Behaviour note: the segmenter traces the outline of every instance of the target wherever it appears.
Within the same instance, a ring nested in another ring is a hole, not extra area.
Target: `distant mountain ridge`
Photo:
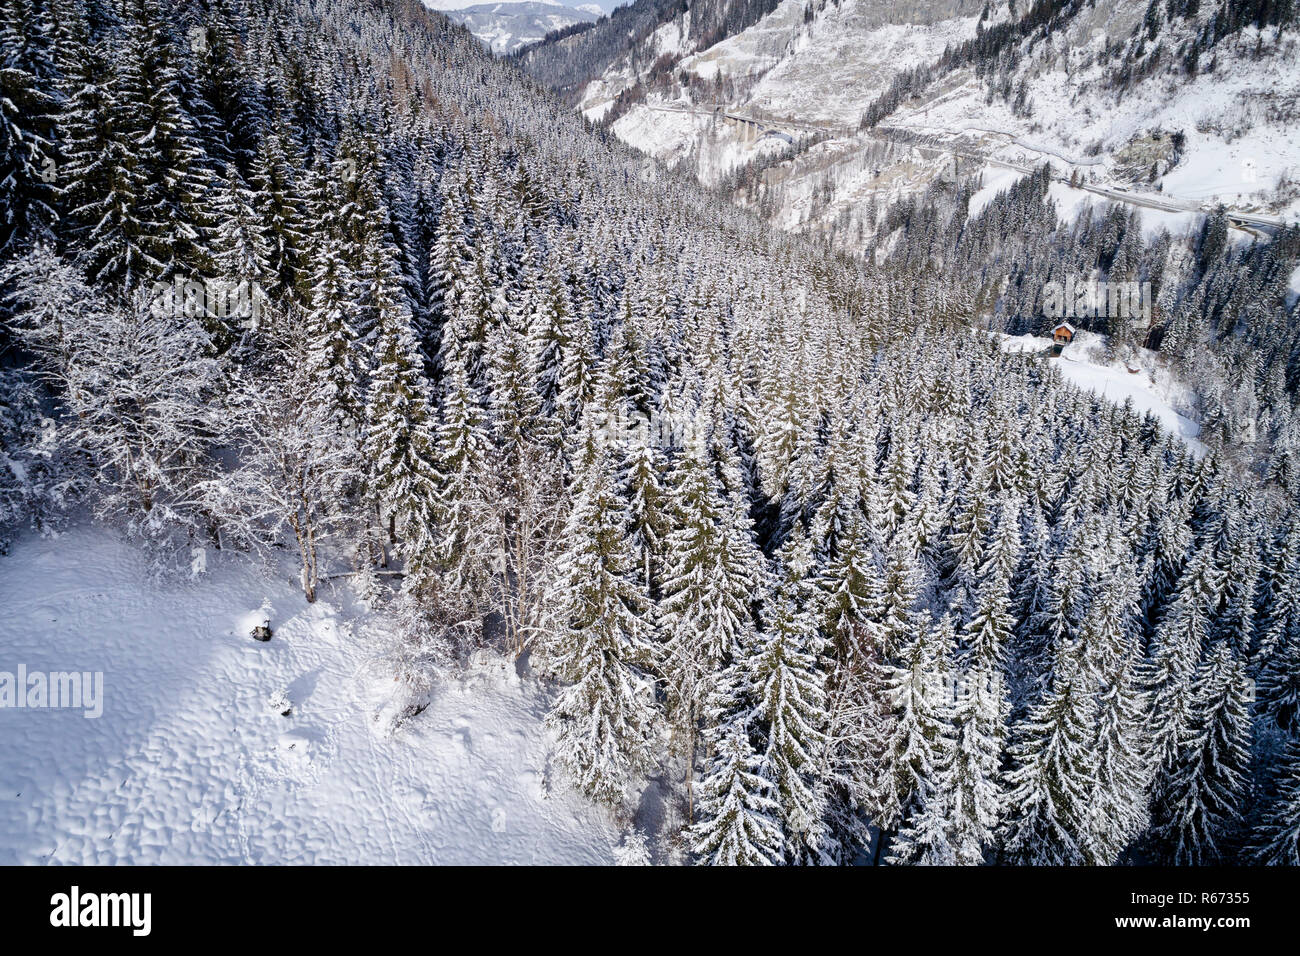
[[[508,54],[544,39],[549,33],[578,24],[594,22],[603,15],[599,7],[589,4],[576,7],[570,7],[546,0],[525,0],[518,2],[482,3],[460,9],[449,9],[441,11],[452,20],[465,26],[477,38],[497,54]]]

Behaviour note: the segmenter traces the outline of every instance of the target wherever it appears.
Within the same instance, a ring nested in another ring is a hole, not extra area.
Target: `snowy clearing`
[[[1104,336],[1081,330],[1053,363],[1065,379],[1116,404],[1131,400],[1136,413],[1152,413],[1169,433],[1180,438],[1198,455],[1205,453],[1206,448],[1196,437],[1200,431],[1200,425],[1174,408],[1190,408],[1191,396],[1186,387],[1174,381],[1155,364],[1155,353],[1143,349],[1137,372],[1131,372],[1122,363],[1106,364],[1100,353],[1105,346]],[[1031,335],[1011,336],[1001,334],[1001,348],[1007,352],[1041,352],[1051,347],[1051,338]]]
[[[25,535],[0,562],[0,671],[103,671],[104,715],[88,720],[80,710],[0,709],[0,864],[137,864],[234,863],[309,864],[609,863],[618,835],[609,816],[559,782],[547,793],[549,743],[540,725],[547,704],[540,686],[501,665],[480,665],[464,678],[442,680],[429,707],[389,740],[376,733],[374,715],[387,683],[376,656],[385,636],[377,620],[355,605],[346,586],[330,588],[311,606],[288,581],[268,578],[244,558],[209,555],[209,573],[197,581],[152,584],[142,554],[101,528],[78,527],[51,541]],[[266,645],[252,641],[248,631],[269,616],[275,635]],[[292,717],[270,711],[267,701],[283,689],[293,705]]]

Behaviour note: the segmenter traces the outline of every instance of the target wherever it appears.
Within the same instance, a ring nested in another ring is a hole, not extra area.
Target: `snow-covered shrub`
[[[43,413],[38,387],[28,376],[13,369],[0,370],[0,554],[6,552],[13,534],[26,525],[42,532],[50,528],[83,488],[78,469],[58,454],[56,422]]]
[[[320,578],[320,547],[337,530],[346,487],[356,479],[355,448],[333,422],[328,408],[316,399],[316,387],[309,373],[310,342],[301,323],[286,319],[268,332],[267,362],[261,369],[246,369],[233,383],[222,426],[223,441],[238,455],[235,469],[206,482],[202,487],[205,503],[220,520],[224,533],[237,543],[268,552],[289,538],[296,544],[302,590],[309,601],[314,601]]]
[[[620,866],[652,866],[651,855],[646,836],[640,829],[633,827],[627,831],[621,843],[614,848],[613,852],[616,864]]]
[[[358,601],[369,610],[375,610],[382,606],[383,599],[386,590],[373,565],[367,563],[357,570],[352,577],[352,585]]]
[[[373,661],[373,673],[385,686],[383,699],[376,711],[375,718],[381,736],[388,736],[395,732],[408,720],[422,712],[429,703],[436,682],[451,669],[455,661],[452,642],[447,637],[445,628],[430,614],[426,606],[405,592],[400,592],[388,607],[395,628],[387,653]]]
[[[268,697],[267,704],[267,712],[273,714],[283,716],[290,716],[292,711],[292,703],[287,689],[282,688],[275,691]]]
[[[131,532],[158,544],[174,544],[210,536],[214,528],[200,491],[217,467],[210,454],[221,418],[218,395],[222,372],[203,330],[194,319],[158,312],[143,293],[120,297],[87,285],[78,271],[46,247],[38,247],[10,269],[17,309],[14,325],[23,344],[38,356],[39,369],[55,386],[63,415],[57,434],[61,454],[87,460],[92,472],[91,498],[100,517],[120,522]]]

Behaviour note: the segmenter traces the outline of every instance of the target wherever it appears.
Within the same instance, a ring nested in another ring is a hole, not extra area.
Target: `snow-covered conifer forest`
[[[1296,308],[1300,226],[1253,226],[1219,208],[1174,233],[1120,202],[1065,212],[1048,164],[998,189],[970,166],[903,195],[882,194],[861,244],[775,227],[765,209],[638,153],[419,0],[0,0],[0,618],[0,862],[588,862],[738,864],[1300,864],[1300,328]],[[1062,357],[1050,357],[1043,287],[1072,274],[1151,284],[1145,324],[1085,316]],[[18,669],[103,670],[102,718],[63,720],[11,676]],[[1135,402],[1066,373],[1091,341],[1094,373],[1158,383],[1158,401]],[[1295,37],[1292,5],[1228,3],[1235,28]],[[762,19],[773,4],[712,5],[709,43]],[[996,58],[1067,4],[1041,1],[1023,33],[988,41]],[[547,69],[559,73],[563,37],[546,48]]]

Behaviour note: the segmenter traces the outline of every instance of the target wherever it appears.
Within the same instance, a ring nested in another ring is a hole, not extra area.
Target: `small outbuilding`
[[[1066,322],[1062,322],[1052,330],[1053,344],[1051,350],[1052,357],[1059,356],[1062,352],[1064,347],[1072,341],[1076,331],[1072,325]]]

